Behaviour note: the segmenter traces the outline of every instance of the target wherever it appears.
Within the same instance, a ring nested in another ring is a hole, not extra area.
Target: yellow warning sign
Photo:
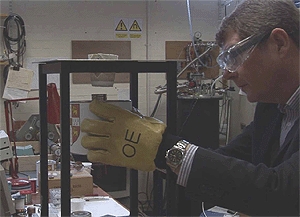
[[[116,31],[127,31],[127,28],[124,22],[122,21],[124,20],[120,20],[115,30]]]
[[[129,30],[132,31],[141,31],[141,29],[137,21],[135,19]]]

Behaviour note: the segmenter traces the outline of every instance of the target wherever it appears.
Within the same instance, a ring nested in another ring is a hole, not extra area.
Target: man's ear
[[[280,28],[274,28],[271,33],[269,38],[275,47],[276,50],[280,56],[283,56],[287,54],[288,52],[288,50],[291,45],[291,40],[289,36],[286,31]]]

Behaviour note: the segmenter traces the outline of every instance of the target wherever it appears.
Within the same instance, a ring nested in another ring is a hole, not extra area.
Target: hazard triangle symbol
[[[127,31],[127,28],[124,22],[122,21],[124,20],[120,20],[120,21],[117,26],[115,30],[116,31]]]
[[[134,21],[130,28],[130,31],[141,31],[141,29],[137,21],[135,19]]]

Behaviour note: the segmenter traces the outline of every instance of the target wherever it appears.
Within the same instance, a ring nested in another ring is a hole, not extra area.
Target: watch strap
[[[179,140],[172,148],[167,151],[166,156],[166,164],[170,167],[173,172],[175,172],[177,168],[181,165],[184,158],[185,157],[187,148],[190,144],[190,143],[184,140]],[[178,159],[178,163],[175,164],[171,162],[168,158],[168,152],[172,150],[172,149],[176,149],[181,151],[182,153],[181,159]]]
[[[167,168],[165,154],[166,156],[166,151],[173,147],[173,145],[177,143],[178,141],[182,139],[181,137],[173,135],[174,134],[168,133],[168,128],[163,135],[163,138],[161,143],[158,149],[156,156],[154,160],[156,167],[160,169],[165,169]]]

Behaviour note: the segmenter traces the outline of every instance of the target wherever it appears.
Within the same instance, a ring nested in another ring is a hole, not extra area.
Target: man
[[[184,186],[188,196],[194,199],[241,212],[249,215],[288,216],[299,216],[299,70],[299,12],[291,0],[245,0],[227,17],[222,22],[215,39],[223,50],[217,60],[220,66],[224,71],[223,77],[236,83],[247,96],[249,102],[258,102],[253,122],[238,136],[226,146],[215,151],[208,150],[189,143],[182,138],[171,135],[165,129],[165,125],[159,121],[152,118],[141,116],[104,103],[93,101],[90,108],[93,113],[109,121],[85,120],[80,128],[90,135],[83,138],[82,145],[89,150],[88,157],[91,161],[100,162],[142,170],[149,171],[168,166],[178,175],[177,184]]]

